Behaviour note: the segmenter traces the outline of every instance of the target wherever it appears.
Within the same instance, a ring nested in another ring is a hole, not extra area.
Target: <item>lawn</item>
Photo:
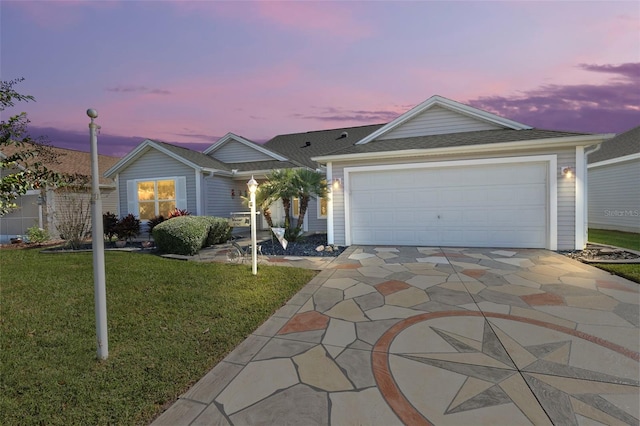
[[[106,263],[109,357],[106,361],[97,361],[92,263],[91,253],[63,254],[45,254],[30,250],[0,250],[0,424],[146,424],[201,377],[290,298],[315,275],[314,271],[281,267],[260,267],[257,277],[251,275],[250,266],[187,262],[131,253],[106,252]]]
[[[607,230],[593,229],[589,229],[589,242],[611,245],[618,247],[632,249],[630,250],[640,251],[640,234],[626,232]],[[594,264],[593,265],[617,275],[621,276],[636,282],[640,283],[640,264]]]
[[[630,249],[637,251],[640,251],[640,234],[636,233],[618,231],[595,229],[589,229],[588,234],[589,242],[603,244],[612,245],[618,247]]]

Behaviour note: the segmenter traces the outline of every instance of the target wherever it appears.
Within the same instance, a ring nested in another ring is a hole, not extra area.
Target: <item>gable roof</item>
[[[588,156],[588,163],[591,164],[599,162],[618,158],[640,153],[640,126],[637,126],[602,143],[600,150],[594,152]]]
[[[224,164],[202,153],[167,143],[163,142],[146,139],[118,162],[103,174],[107,177],[114,175],[151,149],[155,149],[184,164],[195,169],[212,171],[219,170],[227,170]]]
[[[168,143],[146,139],[128,154],[104,173],[105,176],[110,177],[119,172],[145,153],[150,149],[155,149],[184,164],[196,170],[211,172],[224,172],[232,176],[237,171],[265,170],[275,168],[284,168],[299,167],[300,165],[287,161],[281,161],[277,160],[269,161],[261,161],[237,163],[225,163],[200,152]]]
[[[36,157],[35,161],[41,161],[45,167],[54,172],[68,175],[72,175],[76,174],[88,177],[92,175],[91,168],[91,153],[87,152],[69,149],[61,148],[49,145],[45,145],[46,149],[51,151],[53,155],[52,159],[47,158],[39,160]],[[102,171],[109,169],[121,159],[118,157],[109,156],[98,154],[98,168]],[[0,155],[6,157],[25,150],[11,143],[10,145],[5,145],[0,148]],[[113,185],[113,180],[105,177],[101,175],[99,179],[100,185]],[[32,149],[34,144],[26,144],[28,149]]]
[[[276,160],[282,161],[286,161],[288,159],[262,146],[247,139],[229,132],[209,147],[202,152],[207,155],[212,153],[219,149],[226,144],[232,141],[235,141],[247,146],[260,152]]]
[[[285,155],[293,161],[310,168],[314,169],[319,166],[312,158],[318,156],[326,155],[351,146],[355,143],[383,126],[383,124],[369,125],[336,129],[324,130],[290,134],[279,135],[266,142],[265,146],[271,150]],[[346,137],[342,135],[346,133]]]
[[[531,126],[511,120],[499,116],[437,95],[434,95],[425,101],[363,138],[356,143],[359,145],[366,144],[395,129],[428,110],[437,106],[456,113],[473,118],[479,121],[493,124],[508,129],[518,130],[531,129]]]

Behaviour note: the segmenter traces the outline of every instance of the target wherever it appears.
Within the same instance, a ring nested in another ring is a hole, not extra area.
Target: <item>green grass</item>
[[[627,232],[609,230],[593,229],[589,229],[588,234],[589,242],[603,244],[640,251],[640,234]]]
[[[609,264],[593,263],[591,265],[628,279],[635,282],[640,283],[640,264]]]
[[[640,234],[627,232],[609,230],[593,229],[589,229],[589,242],[603,244],[640,251]],[[636,282],[640,283],[640,264],[599,264],[592,264],[599,268],[610,272]]]
[[[281,267],[260,267],[257,277],[251,275],[250,266],[187,262],[131,253],[106,252],[106,265],[109,359],[97,362],[92,260],[91,253],[63,254],[43,254],[35,250],[1,250],[0,258],[0,424],[146,424],[168,404],[185,391],[281,306],[315,275],[314,271]]]

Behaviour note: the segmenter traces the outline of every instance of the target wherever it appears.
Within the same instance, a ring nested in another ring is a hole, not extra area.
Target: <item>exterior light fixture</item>
[[[561,169],[562,173],[565,177],[570,178],[573,176],[573,168],[569,166],[566,166]]]
[[[255,203],[256,197],[256,192],[258,184],[253,175],[247,184],[250,194],[251,223],[251,240],[252,244],[251,248],[252,254],[252,274],[255,275],[257,274],[257,243],[256,220],[256,207]]]
[[[341,187],[342,183],[342,179],[340,178],[334,178],[333,181],[333,188],[335,189],[339,189]]]

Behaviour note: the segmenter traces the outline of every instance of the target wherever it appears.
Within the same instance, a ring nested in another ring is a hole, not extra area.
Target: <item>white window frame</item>
[[[132,213],[138,218],[139,216],[138,183],[152,181],[156,183],[163,180],[173,180],[175,183],[176,209],[187,209],[186,188],[186,177],[182,176],[171,176],[167,177],[144,178],[127,180],[127,213]]]

